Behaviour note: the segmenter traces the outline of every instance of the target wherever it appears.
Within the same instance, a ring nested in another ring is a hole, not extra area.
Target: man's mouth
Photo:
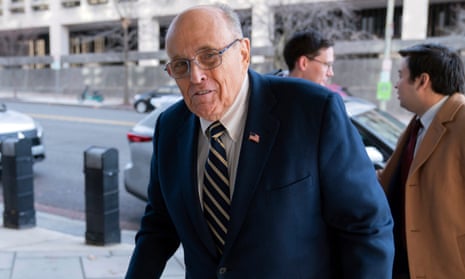
[[[194,94],[197,95],[205,95],[212,92],[211,90],[201,90],[203,91],[198,91]]]

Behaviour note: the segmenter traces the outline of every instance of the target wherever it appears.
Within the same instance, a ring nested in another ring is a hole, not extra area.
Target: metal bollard
[[[119,223],[119,200],[118,177],[118,151],[113,148],[108,148],[92,146],[85,150],[84,155],[85,191],[86,231],[85,236],[86,240],[86,244],[99,245],[104,245],[114,243],[120,243],[121,239],[121,233]]]
[[[18,229],[34,227],[36,224],[36,218],[34,206],[33,175],[33,163],[31,149],[31,141],[27,139],[8,138],[2,142],[2,165],[3,169],[2,173],[3,193],[4,204],[3,221],[4,227]]]

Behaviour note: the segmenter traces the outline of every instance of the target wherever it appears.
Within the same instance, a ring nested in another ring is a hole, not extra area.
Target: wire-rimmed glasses
[[[173,78],[178,79],[183,78],[189,76],[191,68],[191,62],[194,62],[200,69],[204,70],[208,70],[213,69],[221,65],[222,61],[222,55],[231,47],[237,42],[242,39],[236,39],[221,50],[213,49],[209,49],[203,50],[199,52],[191,59],[177,59],[173,60],[165,65],[165,71]]]
[[[328,62],[322,61],[318,59],[317,59],[314,57],[305,55],[309,60],[314,61],[323,65],[326,66],[327,70],[332,69],[334,64],[333,62]]]

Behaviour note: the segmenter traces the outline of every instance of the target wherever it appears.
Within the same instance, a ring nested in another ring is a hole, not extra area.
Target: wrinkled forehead
[[[223,41],[227,41],[226,36],[232,32],[228,30],[223,13],[218,9],[211,7],[202,7],[189,9],[175,17],[168,30],[166,37],[166,49],[169,57],[186,54],[182,52],[195,52],[197,49],[207,47],[209,46],[213,48],[223,44]]]

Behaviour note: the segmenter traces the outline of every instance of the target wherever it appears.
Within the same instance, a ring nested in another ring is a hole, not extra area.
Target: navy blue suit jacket
[[[190,112],[183,102],[179,102],[160,115],[155,128],[150,184],[148,190],[149,201],[136,238],[136,246],[125,278],[131,279],[159,278],[167,261],[182,242],[184,250],[186,278],[199,279],[221,278],[300,279],[352,278],[357,279],[390,279],[393,258],[392,219],[386,198],[377,180],[373,166],[366,153],[360,137],[347,116],[342,98],[320,86],[303,80],[266,76],[250,71],[250,100],[238,167],[229,228],[223,255],[219,257],[202,211],[199,199],[197,172],[197,142],[200,124],[198,118]],[[251,131],[259,136],[259,143],[247,139]]]

